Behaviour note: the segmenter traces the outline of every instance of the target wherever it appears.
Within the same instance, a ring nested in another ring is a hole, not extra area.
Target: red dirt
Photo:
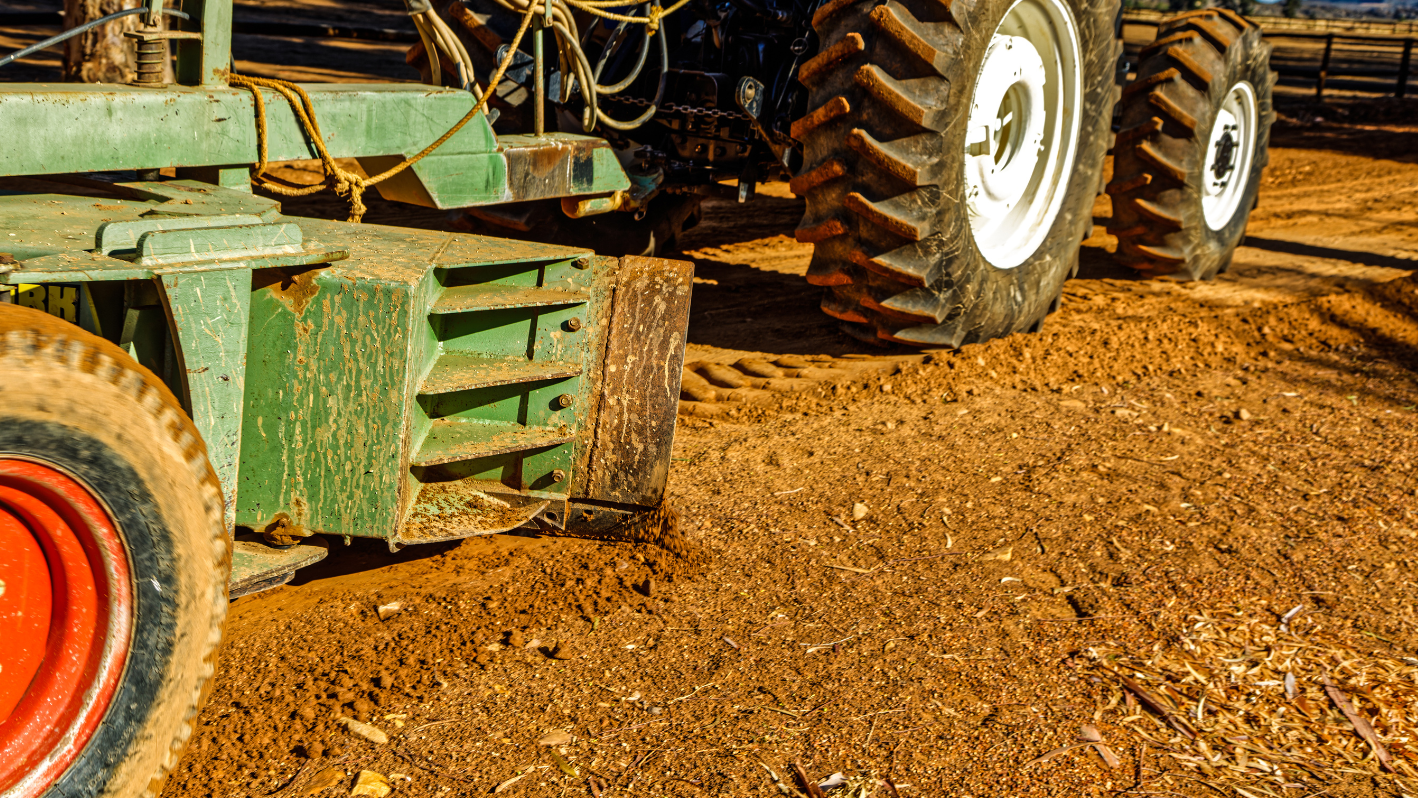
[[[1109,262],[1102,234],[1086,246],[1082,272],[1043,331],[934,355],[927,364],[712,419],[681,418],[670,492],[690,540],[713,552],[713,564],[691,575],[657,547],[505,536],[384,553],[377,544],[355,544],[282,588],[234,603],[217,688],[166,796],[301,795],[316,774],[370,770],[395,775],[396,795],[481,795],[535,765],[507,794],[547,796],[599,794],[774,795],[764,763],[787,780],[795,760],[815,779],[837,771],[893,780],[902,796],[1212,795],[1204,781],[1120,729],[1123,707],[1099,711],[1117,684],[1082,655],[1100,645],[1140,655],[1177,638],[1195,614],[1237,613],[1271,623],[1298,604],[1355,648],[1411,657],[1415,648],[1415,431],[1418,421],[1418,281],[1411,279],[1417,175],[1404,137],[1381,130],[1286,126],[1279,133],[1260,204],[1232,272],[1209,284],[1138,281]],[[687,245],[698,267],[690,358],[731,362],[745,354],[880,354],[835,331],[802,281],[809,250],[790,239],[799,203],[778,190],[748,206],[713,205]],[[1383,795],[1394,787],[1364,775],[1334,773],[1283,794]],[[1122,761],[1114,770],[1083,748],[1028,766],[1034,757],[1072,742],[1082,723],[1094,723]],[[392,742],[377,747],[335,724],[341,712],[386,730]],[[569,776],[537,741],[557,729],[576,738],[560,747]],[[393,600],[404,609],[382,623],[373,608]]]
[[[362,768],[391,776],[397,796],[485,795],[522,773],[506,795],[774,796],[765,765],[788,781],[795,761],[814,779],[835,773],[892,780],[901,796],[1216,795],[1205,776],[1123,729],[1124,714],[1146,715],[1088,655],[1119,650],[1135,660],[1178,643],[1196,615],[1238,615],[1274,625],[1296,605],[1353,649],[1399,660],[1415,656],[1418,418],[1418,250],[1411,103],[1401,101],[1309,103],[1286,103],[1258,208],[1232,271],[1207,285],[1138,280],[1111,262],[1100,226],[1044,331],[934,355],[927,364],[710,418],[681,418],[670,492],[690,541],[713,554],[709,565],[693,569],[655,546],[506,536],[412,547],[392,556],[377,542],[339,548],[288,586],[233,603],[217,684],[166,797],[345,794]],[[698,268],[689,359],[730,363],[745,355],[886,356],[838,332],[801,278],[811,250],[791,240],[802,204],[772,184],[750,205],[714,203],[684,244]],[[398,45],[328,41],[294,68],[267,68],[292,50],[285,39],[236,37],[240,70],[297,79],[411,79]],[[1396,795],[1393,780],[1320,767],[1277,791],[1253,769],[1252,795]],[[368,222],[443,227],[444,215],[369,199]],[[1122,762],[1111,770],[1088,748],[1030,761],[1071,742],[1091,722]],[[290,213],[344,218],[344,202],[325,196],[286,204]],[[365,720],[390,734],[384,746],[351,735],[335,715]],[[1366,685],[1339,680],[1369,720],[1387,732]],[[1413,763],[1413,741],[1387,739],[1395,760]],[[537,741],[558,729],[575,737],[554,749]],[[48,56],[20,74],[46,76],[58,63]],[[33,29],[5,37],[6,50],[39,37]],[[382,622],[374,608],[394,601],[402,609]],[[288,13],[292,4],[274,0],[258,10]],[[1312,688],[1323,674],[1305,670],[1296,679]]]

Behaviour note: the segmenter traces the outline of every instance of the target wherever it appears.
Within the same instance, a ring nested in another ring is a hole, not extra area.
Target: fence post
[[[1329,32],[1326,37],[1326,42],[1319,74],[1316,87],[1316,99],[1322,99],[1328,72],[1330,66],[1334,37],[1334,32]]]
[[[1398,99],[1406,96],[1406,88],[1410,71],[1411,57],[1414,42],[1412,38],[1405,38],[1404,45],[1402,53],[1397,87],[1395,95]]]

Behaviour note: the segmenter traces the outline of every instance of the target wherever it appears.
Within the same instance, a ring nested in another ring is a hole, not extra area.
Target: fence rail
[[[1263,36],[1273,44],[1271,66],[1283,77],[1314,81],[1316,99],[1322,98],[1327,88],[1334,88],[1330,78],[1343,78],[1345,89],[1406,97],[1410,80],[1414,43],[1418,35],[1377,35],[1324,30],[1322,25],[1314,25],[1308,30],[1295,30],[1298,25],[1281,27],[1275,24],[1278,19],[1287,23],[1358,23],[1367,21],[1345,20],[1294,20],[1282,18],[1259,17],[1251,19],[1261,25]],[[1166,15],[1144,12],[1129,12],[1124,15],[1124,25],[1156,27],[1166,19]],[[1376,21],[1398,32],[1418,34],[1413,23]]]

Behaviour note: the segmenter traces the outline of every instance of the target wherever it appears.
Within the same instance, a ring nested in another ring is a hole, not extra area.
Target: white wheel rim
[[[1211,130],[1202,177],[1203,183],[1202,202],[1205,220],[1211,230],[1221,230],[1233,219],[1243,199],[1256,149],[1257,126],[1257,107],[1254,89],[1248,82],[1240,82],[1231,87],[1218,111]]]
[[[1005,269],[1017,267],[1035,253],[1048,233],[1066,195],[1076,153],[1081,120],[1080,49],[1077,26],[1070,10],[1058,0],[1019,0],[1007,12],[992,37],[974,87],[965,143],[966,206],[976,247],[993,266]]]

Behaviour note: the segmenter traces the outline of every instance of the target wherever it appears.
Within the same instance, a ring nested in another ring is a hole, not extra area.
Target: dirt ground
[[[811,250],[791,238],[802,205],[776,184],[748,205],[713,203],[683,245],[697,270],[688,359],[728,364],[746,356],[824,364],[905,362],[860,378],[681,418],[669,493],[687,537],[708,559],[691,563],[651,546],[505,535],[388,553],[380,544],[355,542],[285,587],[234,602],[215,688],[165,797],[345,795],[362,769],[385,775],[398,796],[773,796],[798,766],[814,781],[841,772],[854,796],[1365,796],[1418,794],[1418,561],[1418,436],[1418,176],[1413,103],[1337,99],[1318,106],[1295,95],[1284,102],[1260,202],[1231,272],[1205,285],[1139,280],[1110,261],[1106,198],[1062,306],[1040,332],[913,359],[852,340],[817,310],[818,293],[802,281]],[[347,62],[322,73],[316,51],[286,78],[397,77],[403,46],[333,43]],[[445,217],[371,200],[370,222],[444,226]],[[238,67],[256,75],[278,39],[237,36]],[[335,722],[339,714],[376,726],[389,740],[375,744]],[[314,199],[289,211],[341,216],[340,204]],[[382,621],[377,606],[400,604]]]
[[[794,762],[814,780],[840,772],[871,794],[931,796],[1229,795],[1352,796],[1413,794],[1418,628],[1415,624],[1418,389],[1418,176],[1405,107],[1296,105],[1279,123],[1259,206],[1231,272],[1205,285],[1139,280],[1111,263],[1103,228],[1085,244],[1082,269],[1043,331],[942,353],[830,388],[680,419],[670,491],[688,538],[712,557],[698,568],[653,547],[507,535],[387,553],[374,543],[341,548],[289,586],[234,602],[216,688],[165,796],[345,794],[361,769],[390,776],[397,795],[777,795],[769,769],[791,784]],[[897,357],[847,338],[816,310],[817,293],[801,281],[811,250],[790,238],[802,206],[781,185],[747,205],[714,204],[684,244],[697,269],[689,359],[730,363],[746,355],[839,362]],[[1388,776],[1322,684],[1331,676],[1401,768]],[[374,745],[336,724],[340,712],[379,727],[390,741]],[[1255,636],[1224,651],[1196,642],[1222,626]],[[1290,639],[1284,682],[1251,679]],[[372,219],[438,225],[442,220],[373,204]],[[1088,723],[1117,765],[1095,747],[1074,745]],[[1192,673],[1156,663],[1189,650]],[[1213,741],[1198,748],[1173,721]],[[375,607],[394,602],[402,609],[381,621]]]

